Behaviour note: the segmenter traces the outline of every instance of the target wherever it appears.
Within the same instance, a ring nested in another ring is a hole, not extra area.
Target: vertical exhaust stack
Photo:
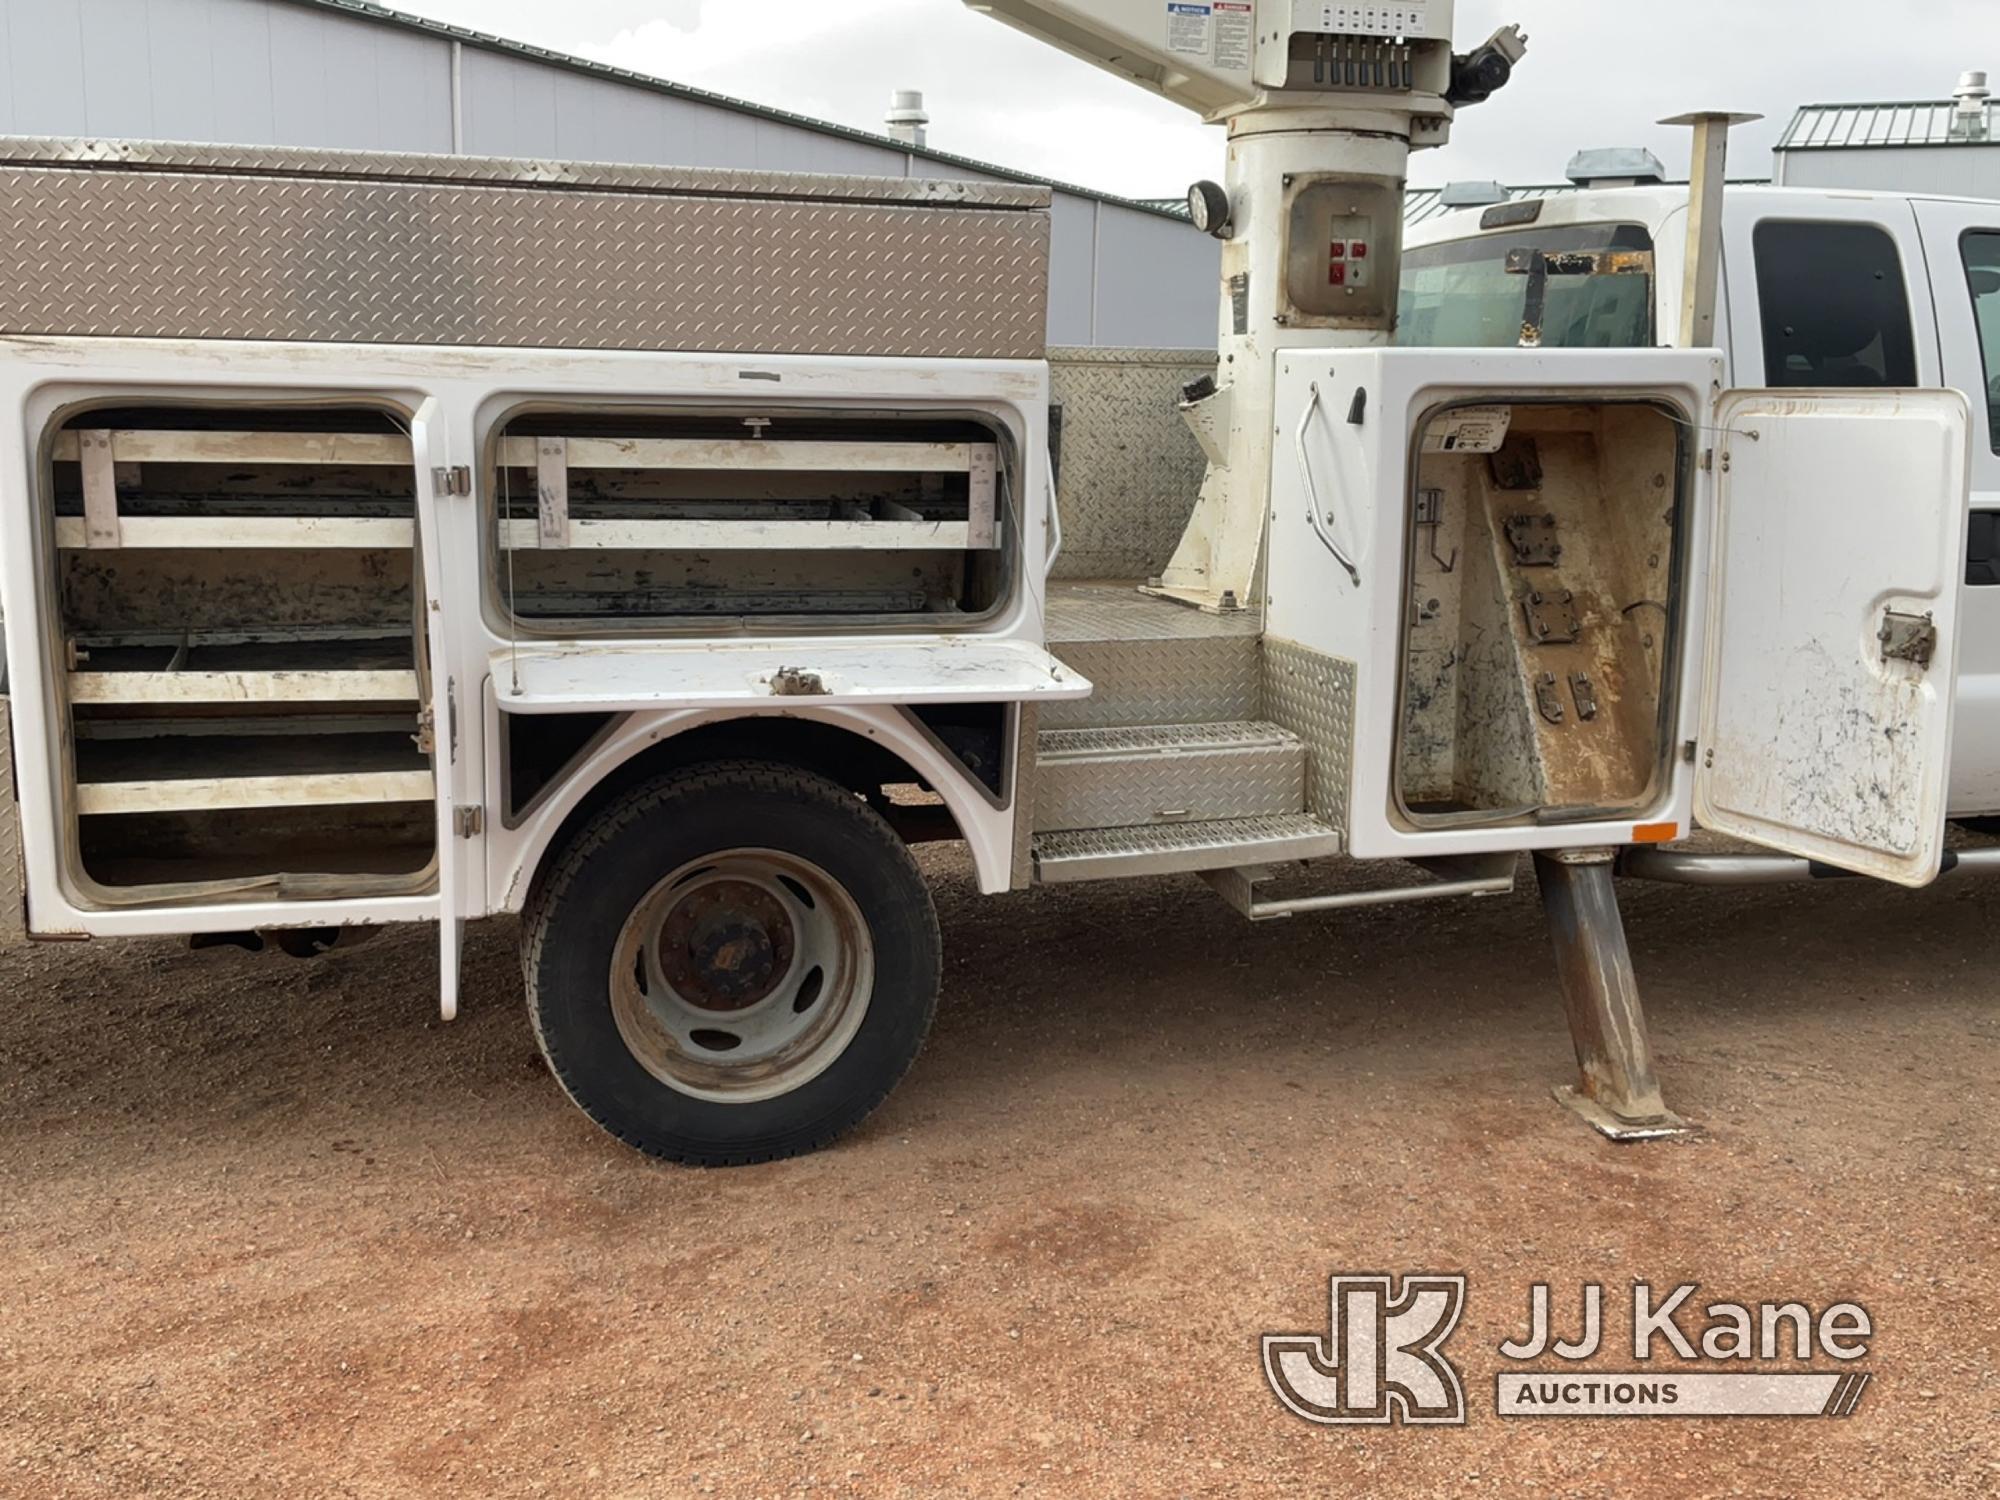
[[[1660,125],[1692,127],[1694,134],[1690,179],[1690,202],[1679,348],[1709,348],[1714,346],[1722,247],[1723,216],[1729,131],[1734,127],[1763,119],[1760,114],[1719,111],[1699,111],[1663,119]]]
[[[889,136],[909,146],[921,148],[927,144],[927,127],[931,119],[925,110],[922,91],[913,90],[897,90],[893,93],[891,106],[885,118],[886,129]]]
[[[1970,70],[1962,74],[1954,94],[1954,106],[1950,134],[1953,139],[1972,141],[1984,141],[1990,138],[1991,120],[1991,93],[1988,83],[1988,74],[1982,70]]]

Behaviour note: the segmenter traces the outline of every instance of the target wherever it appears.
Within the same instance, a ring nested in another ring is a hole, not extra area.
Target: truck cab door
[[[1969,407],[1957,391],[1842,392],[1747,390],[1726,393],[1718,403],[1714,518],[1694,804],[1696,819],[1709,829],[1839,868],[1909,886],[1927,885],[1941,868],[1952,728],[1968,486]]]
[[[2000,203],[1923,199],[1916,204],[1938,316],[1937,335],[1943,359],[1942,384],[1965,392],[1973,408],[1971,513],[1956,710],[1958,717],[1950,809],[1956,814],[2000,813]]]

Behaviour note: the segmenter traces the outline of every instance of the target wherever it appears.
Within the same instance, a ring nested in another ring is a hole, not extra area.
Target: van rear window
[[[1875,225],[1845,222],[1767,221],[1756,226],[1754,244],[1765,359],[1765,383],[1772,387],[1914,387],[1919,379],[1908,294],[1900,258],[1891,235]]]
[[[1522,339],[1531,276],[1509,269],[1510,257],[1520,266],[1534,254],[1596,256],[1595,262],[1566,262],[1565,273],[1548,277],[1540,343],[1547,348],[1633,348],[1654,343],[1654,279],[1648,268],[1625,251],[1649,258],[1655,245],[1649,232],[1640,224],[1605,225],[1497,230],[1476,238],[1405,249],[1395,342],[1402,347],[1515,347]],[[1603,274],[1585,274],[1593,263]]]

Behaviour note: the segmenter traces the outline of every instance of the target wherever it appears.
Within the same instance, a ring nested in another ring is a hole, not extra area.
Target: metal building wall
[[[1877,191],[2000,199],[2000,145],[1955,145],[1951,146],[1784,150],[1775,153],[1775,179],[1778,185]]]
[[[451,150],[450,45],[440,39],[304,7],[258,0],[0,0],[0,129],[7,133],[432,151]]]
[[[872,142],[839,136],[377,21],[281,0],[0,0],[0,133],[506,155],[647,164],[976,179],[986,174]],[[1214,347],[1219,247],[1182,221],[1059,189],[1055,204],[1049,332],[1051,344],[1174,348]]]

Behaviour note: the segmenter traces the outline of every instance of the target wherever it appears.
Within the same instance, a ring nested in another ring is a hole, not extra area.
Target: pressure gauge
[[[1231,211],[1228,195],[1223,187],[1211,181],[1199,181],[1189,189],[1188,198],[1190,218],[1196,228],[1218,239],[1227,238],[1231,231]]]

